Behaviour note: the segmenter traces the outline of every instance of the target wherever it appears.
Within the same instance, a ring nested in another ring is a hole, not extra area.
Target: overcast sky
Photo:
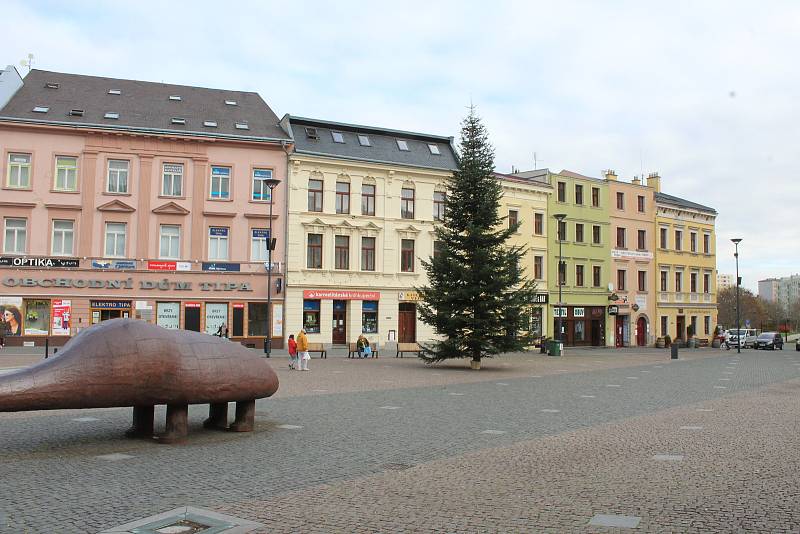
[[[285,113],[454,136],[471,101],[484,119],[496,149],[497,171],[533,169],[535,152],[540,168],[567,169],[600,178],[603,169],[613,168],[623,180],[658,170],[664,192],[717,208],[718,266],[721,273],[734,273],[732,237],[742,237],[740,267],[745,286],[755,289],[759,278],[800,273],[800,186],[798,182],[798,145],[800,141],[800,71],[797,56],[800,46],[800,2],[488,2],[482,1],[434,2],[285,2],[129,2],[47,2],[3,0],[0,63],[17,65],[29,52],[35,54],[34,67],[48,70],[259,92],[280,117]]]

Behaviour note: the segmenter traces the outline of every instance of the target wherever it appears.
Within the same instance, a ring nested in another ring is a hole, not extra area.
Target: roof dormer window
[[[168,97],[170,101],[181,101],[182,99],[183,98],[179,95],[171,95]]]
[[[121,95],[121,90],[115,89],[110,89],[108,92],[108,94],[115,95]]]
[[[319,136],[317,128],[311,127],[305,127],[305,133],[308,139],[312,139],[316,140],[319,139]]]
[[[49,111],[49,107],[43,106],[35,106],[32,111],[38,113],[46,113]]]
[[[104,118],[109,119],[119,119],[119,113],[117,112],[107,112],[104,114]]]
[[[59,83],[53,82],[49,82],[45,83],[45,88],[52,89],[58,89],[60,85]]]
[[[396,142],[399,150],[402,151],[409,151],[409,148],[406,140],[397,139]]]
[[[171,124],[178,125],[185,125],[186,123],[186,118],[174,117],[172,118],[171,119]]]
[[[369,136],[363,134],[359,134],[358,136],[359,144],[362,146],[367,146],[367,147],[371,146]]]
[[[431,154],[436,155],[440,155],[441,153],[439,148],[438,145],[434,144],[428,144],[428,147]]]
[[[247,122],[236,122],[235,124],[235,128],[238,129],[245,130],[249,130],[249,126]]]
[[[217,127],[217,122],[215,121],[211,121],[207,120],[203,122],[203,125],[206,127]]]
[[[70,116],[83,116],[84,114],[84,110],[80,109],[71,109],[69,113]]]
[[[333,131],[331,133],[332,136],[333,142],[338,143],[345,143],[343,135],[341,132]]]
[[[225,104],[231,106],[236,106],[238,105],[237,101],[233,100],[225,100]]]

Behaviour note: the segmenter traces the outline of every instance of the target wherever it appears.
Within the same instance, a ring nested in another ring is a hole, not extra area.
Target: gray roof
[[[696,203],[677,197],[663,193],[655,192],[655,198],[656,202],[667,204],[678,207],[689,209],[693,209],[717,215],[717,211],[713,208]]]
[[[280,127],[277,116],[257,93],[204,88],[160,83],[61,73],[32,69],[24,79],[24,84],[0,112],[0,121],[8,121],[65,125],[116,130],[129,130],[153,133],[177,133],[194,136],[264,141],[290,139]],[[119,113],[119,119],[103,118],[107,112]],[[173,117],[185,119],[186,124],[172,124]],[[50,108],[46,113],[33,112],[37,106]],[[204,126],[204,121],[216,121],[217,127]],[[236,128],[236,122],[247,123],[248,129]],[[82,116],[70,115],[71,110],[83,110]],[[181,100],[169,100],[172,95],[179,96]],[[109,90],[118,90],[121,94],[109,94]],[[234,101],[236,105],[227,105],[225,100]],[[54,84],[57,88],[47,87]]]
[[[368,126],[341,123],[287,115],[280,121],[292,136],[296,153],[379,163],[394,164],[452,171],[457,169],[457,156],[452,145],[452,137],[447,137]],[[362,146],[359,141],[358,134],[367,135],[371,146]],[[341,133],[344,143],[334,142],[332,132]],[[436,144],[441,154],[432,154],[427,144]],[[306,131],[307,127],[316,129],[317,139],[311,138]],[[405,141],[409,151],[400,150],[397,140]]]

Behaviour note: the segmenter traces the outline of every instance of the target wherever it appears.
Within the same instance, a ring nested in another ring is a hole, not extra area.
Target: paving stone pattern
[[[800,464],[797,414],[800,403],[800,370],[785,353],[743,352],[726,390],[714,389],[732,357],[715,351],[696,351],[692,359],[664,360],[664,351],[587,351],[560,359],[517,355],[485,364],[488,368],[474,374],[452,365],[430,369],[414,359],[345,360],[315,361],[311,373],[281,372],[283,396],[259,401],[256,432],[249,434],[217,433],[201,430],[206,407],[190,408],[191,436],[185,445],[165,446],[121,437],[130,420],[130,409],[117,409],[0,414],[0,481],[0,532],[95,532],[181,506],[198,506],[264,523],[264,532],[358,532],[599,530],[588,523],[596,514],[640,517],[639,530],[740,530],[796,531],[800,522],[798,480]],[[658,455],[684,455],[682,462],[654,461]],[[117,462],[96,457],[115,454],[132,456]],[[701,430],[681,431],[680,426],[702,426]],[[90,415],[98,421],[73,421]],[[624,380],[634,372],[639,380]]]

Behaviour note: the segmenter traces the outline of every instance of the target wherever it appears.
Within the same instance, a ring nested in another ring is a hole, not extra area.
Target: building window
[[[336,213],[341,214],[350,214],[350,184],[346,182],[336,182],[336,190],[335,205]]]
[[[566,202],[566,183],[564,182],[558,182],[557,185],[557,198],[558,202]]]
[[[308,211],[315,212],[323,212],[323,180],[310,179],[308,183]]]
[[[637,245],[639,250],[646,250],[646,230],[638,230],[637,235]]]
[[[617,271],[617,289],[620,291],[626,291],[626,271],[621,269]]]
[[[601,227],[598,225],[593,225],[593,243],[596,244],[600,244],[601,242]]]
[[[675,292],[678,293],[682,292],[682,272],[676,272],[675,275]]]
[[[269,229],[257,228],[253,228],[251,231],[251,261],[269,261],[269,252],[267,247],[270,234]]]
[[[580,223],[576,223],[576,236],[575,238],[576,242],[581,243],[585,242],[584,241],[584,224]]]
[[[375,202],[376,186],[372,184],[362,184],[361,209],[363,215],[375,216]]]
[[[341,132],[332,131],[331,134],[332,134],[332,138],[335,143],[345,143],[343,135]]]
[[[436,155],[440,155],[441,153],[439,148],[438,145],[434,144],[429,144],[427,145],[431,154]]]
[[[368,147],[371,146],[370,140],[368,136],[363,134],[358,134],[358,140],[360,145]]]
[[[692,293],[696,293],[697,291],[697,287],[698,273],[694,272],[690,273],[690,292]]]
[[[209,249],[208,256],[210,260],[228,260],[228,250],[229,228],[225,227],[209,227]]]
[[[443,221],[445,217],[446,196],[445,192],[435,191],[433,195],[433,217],[434,221]]]
[[[349,236],[336,235],[335,238],[335,269],[344,270],[349,270]]]
[[[617,247],[622,249],[626,248],[626,232],[625,228],[619,227],[617,229]]]
[[[660,321],[661,330],[660,334],[662,338],[663,337],[667,335],[668,331],[668,317],[666,316],[661,316]]]
[[[398,139],[396,141],[399,151],[409,151],[409,147],[408,146],[407,141]]]
[[[543,235],[543,213],[534,213],[534,235]]]
[[[230,187],[231,167],[212,166],[211,171],[211,180],[210,195],[211,199],[230,199]]]
[[[10,153],[8,161],[7,187],[12,188],[31,188],[31,154]]]
[[[703,237],[703,250],[704,254],[710,254],[710,235],[708,234],[704,234]]]
[[[180,259],[180,226],[176,225],[160,225],[160,259]]]
[[[703,276],[703,292],[707,294],[710,293],[710,276],[708,273],[704,273]]]
[[[583,205],[583,186],[579,184],[575,184],[575,203],[578,205]]]
[[[162,170],[162,196],[180,197],[183,196],[182,182],[183,180],[183,164],[168,164],[164,163]]]
[[[105,257],[125,257],[126,247],[126,223],[105,223]]]
[[[709,335],[711,331],[710,322],[712,317],[708,316],[704,316],[704,333],[705,335]]]
[[[373,334],[378,333],[378,301],[362,301],[362,332],[368,334]]]
[[[584,266],[582,265],[576,265],[576,286],[580,287],[584,286]]]
[[[248,304],[248,314],[247,327],[248,335],[252,337],[266,337],[268,334],[268,322],[267,303],[258,303],[252,302]]]
[[[698,252],[697,251],[697,233],[695,232],[690,232],[690,251],[694,253]]]
[[[691,335],[697,335],[698,332],[697,327],[697,316],[691,316],[690,325],[691,323]]]
[[[361,242],[361,271],[375,271],[375,259],[376,237],[362,237]]]
[[[624,193],[620,192],[616,192],[616,203],[617,209],[622,210],[624,210]]]
[[[408,188],[401,188],[401,218],[408,219],[414,219],[415,203],[415,193],[414,189]]]
[[[442,241],[438,240],[434,240],[433,245],[433,258],[434,260],[438,258],[442,253],[443,252],[443,248]]]
[[[637,203],[638,209],[639,212],[644,213],[645,211],[645,197],[641,195],[639,195],[637,199]]]
[[[77,191],[77,157],[57,156],[56,159],[55,180],[54,189],[60,191]]]
[[[638,271],[638,291],[642,292],[646,292],[646,271]]]
[[[516,210],[509,210],[508,215],[508,225],[509,229],[516,227],[519,221],[518,220],[518,211]]]
[[[557,237],[559,241],[565,241],[566,239],[566,222],[564,221],[558,221],[558,226]]]
[[[303,300],[303,330],[307,333],[320,333],[320,300]]]
[[[668,272],[666,271],[661,271],[660,274],[660,289],[663,293],[664,292],[668,291]]]
[[[112,193],[119,193],[124,194],[128,193],[129,160],[108,160],[108,169],[107,192]]]
[[[15,254],[24,254],[26,251],[27,223],[27,219],[5,218],[5,224],[4,253]]]
[[[600,287],[601,283],[601,267],[599,266],[593,266],[593,287]]]
[[[559,285],[563,285],[562,286],[566,284],[566,262],[562,260],[562,261],[559,262],[558,269],[558,281]]]
[[[666,228],[660,228],[660,248],[662,249],[666,249],[668,244],[667,239],[668,241],[668,229]]]
[[[408,239],[401,239],[401,272],[414,272],[415,260],[414,248],[415,244],[414,240]]]
[[[537,280],[543,280],[543,256],[534,256],[534,278]]]
[[[322,269],[322,234],[308,234],[307,249],[307,268],[312,269]]]
[[[55,256],[72,256],[74,248],[74,221],[70,220],[53,220],[52,248],[52,254]]]
[[[253,169],[252,176],[252,185],[251,200],[271,202],[271,190],[268,184],[268,180],[271,180],[273,176],[272,170],[268,169]]]
[[[592,206],[595,207],[599,207],[600,205],[600,192],[599,188],[593,186],[592,191]]]
[[[676,229],[675,234],[675,250],[677,251],[681,251],[682,249],[682,231]]]

